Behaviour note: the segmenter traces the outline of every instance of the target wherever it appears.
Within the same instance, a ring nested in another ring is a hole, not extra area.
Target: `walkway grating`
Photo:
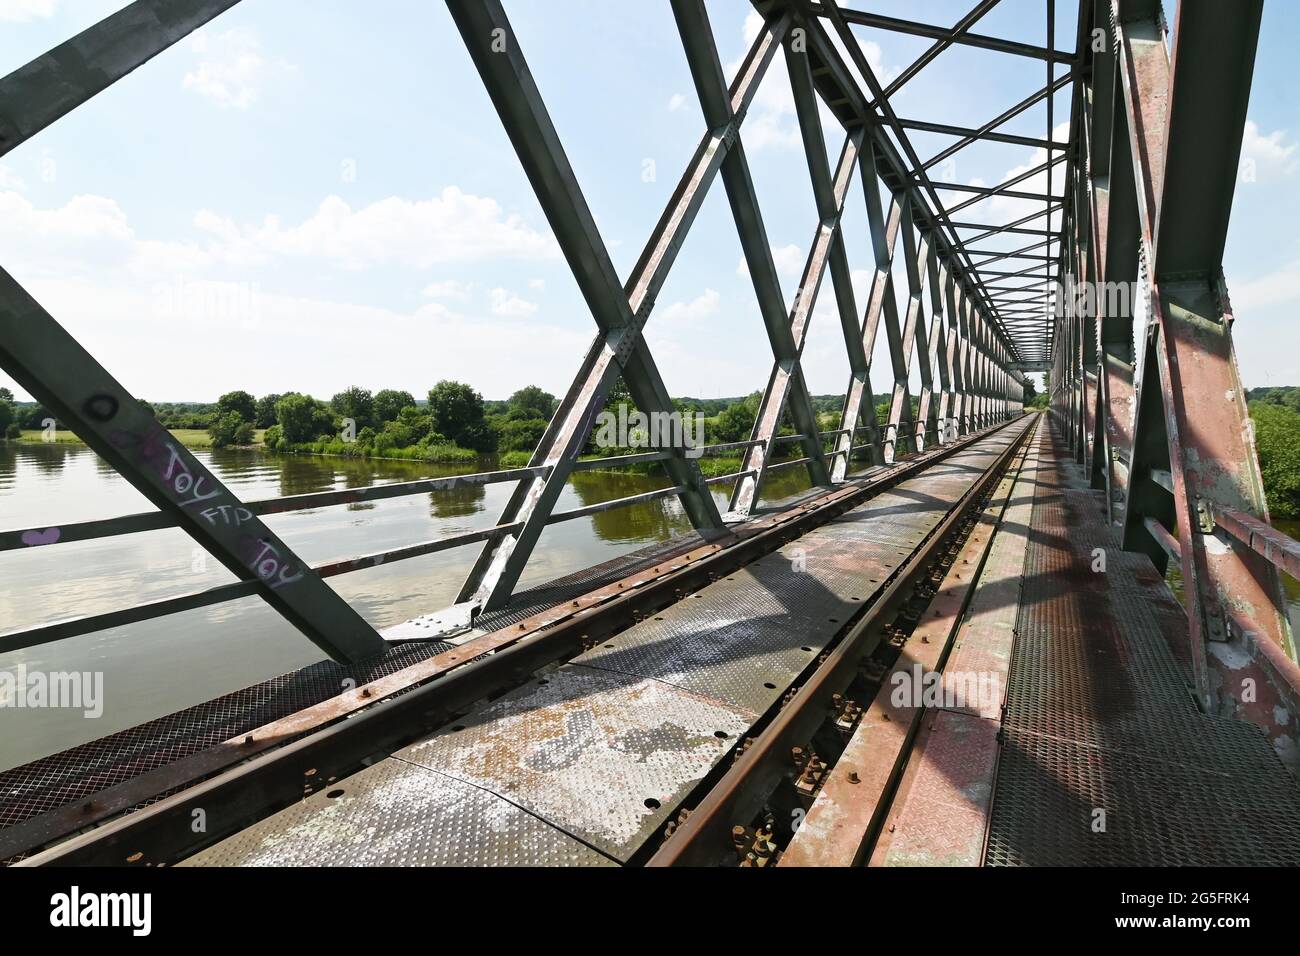
[[[1043,428],[1039,435],[1039,472],[1026,553],[985,860],[986,865],[1074,866],[1093,865],[1300,865],[1300,789],[1257,725],[1202,714],[1190,690],[1185,614],[1147,558],[1121,552],[1103,517],[1103,502],[1087,487],[1055,429]]]

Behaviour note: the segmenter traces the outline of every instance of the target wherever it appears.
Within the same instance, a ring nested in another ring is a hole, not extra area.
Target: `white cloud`
[[[544,291],[546,286],[546,281],[542,278],[539,277],[530,279],[528,283],[529,288],[538,291]]]
[[[424,288],[421,293],[425,298],[466,300],[469,296],[472,286],[468,284],[455,279],[449,279],[432,283]]]
[[[676,301],[666,306],[661,310],[657,310],[653,318],[658,325],[670,325],[676,323],[692,323],[717,314],[721,298],[718,292],[711,288],[706,288],[700,295],[689,301]]]
[[[182,80],[183,88],[193,90],[221,109],[247,110],[258,100],[268,72],[268,65],[262,55],[258,38],[247,30],[234,29],[221,33],[205,30],[196,34],[191,43],[192,50],[200,57],[194,69],[186,73]],[[277,64],[278,68],[285,69],[285,64]]]
[[[1263,176],[1291,175],[1300,164],[1300,160],[1294,157],[1298,144],[1285,142],[1288,136],[1287,130],[1279,129],[1265,136],[1261,134],[1256,123],[1248,118],[1243,132],[1242,153],[1243,177],[1257,179]]]
[[[491,310],[494,315],[506,317],[518,317],[535,313],[538,308],[537,304],[523,299],[502,288],[494,288],[490,294]]]
[[[14,274],[84,275],[97,269],[121,269],[128,263],[135,235],[125,213],[115,201],[103,197],[87,195],[73,197],[60,207],[40,210],[18,192],[0,192],[0,261]]]
[[[56,7],[56,0],[0,0],[0,21],[13,22],[26,22],[37,19],[47,19],[54,14]]]
[[[455,312],[434,301],[408,312],[357,303],[257,291],[253,316],[257,347],[249,348],[248,322],[233,327],[202,310],[164,307],[169,301],[146,283],[112,283],[59,277],[31,280],[28,290],[94,355],[135,394],[157,400],[209,400],[237,385],[258,394],[293,389],[325,397],[352,383],[371,388],[406,388],[418,395],[442,377],[467,382],[490,397],[504,397],[523,384],[537,384],[551,392],[562,392],[590,342],[590,329],[577,330],[525,320]],[[188,349],[201,350],[204,360],[196,363],[182,360]]]
[[[681,109],[684,105],[686,101],[686,97],[680,93],[675,93],[670,97],[667,108],[671,112],[675,112]]]
[[[141,245],[139,266],[145,268],[175,260],[197,266],[203,261],[242,265],[264,264],[278,258],[322,258],[354,270],[389,263],[424,269],[438,264],[507,259],[549,260],[558,257],[558,248],[550,235],[532,230],[516,215],[507,216],[493,198],[475,196],[450,185],[438,196],[424,201],[390,197],[356,209],[338,196],[327,197],[312,216],[295,225],[285,225],[278,216],[266,216],[259,225],[238,225],[230,218],[208,210],[196,214],[194,224],[203,240]]]

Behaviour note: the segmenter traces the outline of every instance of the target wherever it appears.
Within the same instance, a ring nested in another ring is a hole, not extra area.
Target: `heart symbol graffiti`
[[[61,533],[59,528],[50,528],[43,531],[35,531],[35,530],[24,532],[21,539],[24,544],[30,546],[37,546],[55,543],[60,539]]]

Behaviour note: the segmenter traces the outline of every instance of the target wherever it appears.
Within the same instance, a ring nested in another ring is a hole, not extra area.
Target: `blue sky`
[[[0,262],[136,395],[151,400],[209,400],[234,387],[260,393],[295,389],[325,397],[351,384],[423,392],[439,378],[460,378],[496,399],[528,383],[563,392],[595,328],[443,3],[399,0],[247,0],[0,160]],[[506,7],[621,276],[626,277],[702,131],[702,119],[668,5],[663,1],[514,0]],[[1244,152],[1251,170],[1239,180],[1226,264],[1243,379],[1248,386],[1300,384],[1300,234],[1300,157],[1294,51],[1300,47],[1300,9],[1275,1],[1266,5]],[[762,387],[772,361],[721,183],[711,191],[647,326],[647,337],[671,392],[699,396],[739,395]],[[815,227],[811,190],[790,103],[784,63],[776,60],[741,131],[787,297],[796,280]],[[1045,84],[1042,62],[956,46],[904,87],[895,103],[899,115],[976,126]],[[0,74],[8,72],[122,5],[98,0],[0,0]],[[814,393],[843,392],[849,370],[828,280],[820,296],[803,362]],[[940,180],[992,184],[1043,160],[1032,148],[980,143],[938,170]],[[729,70],[740,61],[756,26],[747,1],[710,0],[708,6],[722,60]],[[1004,0],[976,29],[1042,43],[1045,6],[1038,0]],[[868,57],[882,78],[890,78],[930,45],[924,39],[860,30]],[[861,183],[854,183],[843,224],[861,311],[870,256]],[[971,4],[872,2],[875,11],[937,23],[954,23]],[[1044,137],[1048,119],[1041,104],[1005,126],[1005,131]],[[999,220],[1022,210],[1015,200],[962,212],[963,218]],[[1072,4],[1059,3],[1058,46],[1073,46]],[[927,158],[952,141],[946,136],[914,133],[916,149]],[[1069,102],[1056,98],[1057,138],[1064,138]],[[883,335],[872,385],[885,389]],[[835,160],[843,137],[827,125],[828,151]]]

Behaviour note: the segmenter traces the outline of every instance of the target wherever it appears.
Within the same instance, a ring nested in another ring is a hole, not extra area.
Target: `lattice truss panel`
[[[502,4],[493,0],[447,0],[450,12],[586,301],[597,329],[578,371],[496,526],[475,538],[483,546],[457,601],[472,614],[505,606],[546,524],[610,389],[621,377],[637,407],[650,414],[674,409],[642,330],[709,189],[722,178],[773,359],[727,512],[733,520],[750,516],[769,468],[803,466],[816,486],[842,482],[862,456],[877,465],[996,423],[1020,411],[1025,370],[1039,369],[1050,353],[1044,300],[1064,261],[1060,209],[1076,178],[1077,139],[1052,140],[1053,93],[1071,89],[1079,100],[1081,52],[1057,49],[1056,0],[1033,5],[1046,31],[1043,45],[976,32],[998,3],[983,0],[951,26],[927,24],[803,0],[756,0],[763,24],[731,82],[725,78],[703,0],[670,0],[707,128],[631,274],[621,282]],[[239,578],[233,585],[167,601],[166,613],[249,595],[260,596],[338,661],[368,660],[383,651],[383,639],[322,578],[361,566],[314,568],[305,563],[256,516],[234,525],[210,518],[244,506],[9,275],[0,269],[0,365],[159,508],[158,522],[134,515],[132,528],[179,525]],[[0,156],[13,149],[240,0],[139,0],[0,80]],[[783,296],[743,144],[743,123],[758,89],[773,68],[787,70],[816,206],[807,213],[813,241],[791,302]],[[947,51],[968,47],[1043,66],[1046,84],[977,128],[900,117],[892,106],[900,90]],[[839,428],[821,433],[800,362],[811,317],[827,271],[834,293],[850,370]],[[936,179],[952,157],[976,143],[1038,148],[1046,160],[990,188]],[[696,461],[679,448],[661,457],[687,515],[700,532],[724,534],[727,527]],[[862,45],[866,30],[930,39],[930,46],[887,83],[878,78]],[[840,223],[865,213],[875,263],[866,303],[856,303]],[[871,357],[882,325],[890,358],[887,420],[878,422],[870,379]],[[974,222],[957,214],[997,198],[1042,203],[1043,209],[1003,222]],[[1005,125],[1037,108],[1046,113],[1046,138],[1008,133]],[[832,114],[844,132],[834,165],[828,161],[820,109]],[[949,145],[923,160],[911,136],[947,136]],[[785,419],[795,428],[796,456],[777,462]],[[860,178],[866,210],[845,208],[853,178]],[[139,611],[95,626],[136,620],[153,612]]]
[[[1171,23],[1157,0],[1096,0],[1085,5],[1081,69],[1090,77],[1074,98],[1070,138],[1081,160],[1067,176],[1061,268],[1066,281],[1098,287],[1094,302],[1068,299],[1054,319],[1051,409],[1095,489],[1104,490],[1108,516],[1122,531],[1124,549],[1147,553],[1163,573],[1171,558],[1181,569],[1191,633],[1189,653],[1197,690],[1205,707],[1263,724],[1280,746],[1293,749],[1300,681],[1277,567],[1299,573],[1300,545],[1270,527],[1251,426],[1232,344],[1233,313],[1222,265],[1263,8],[1261,0],[1225,4],[1204,0],[1181,0]]]

